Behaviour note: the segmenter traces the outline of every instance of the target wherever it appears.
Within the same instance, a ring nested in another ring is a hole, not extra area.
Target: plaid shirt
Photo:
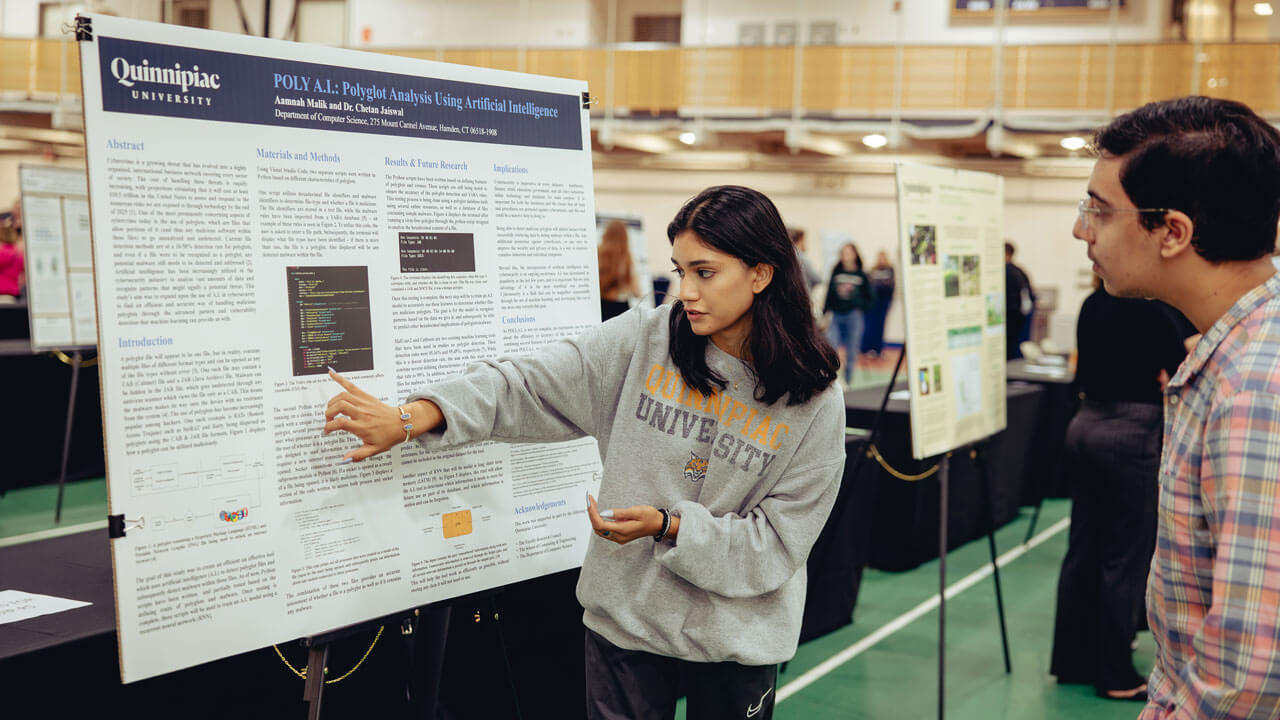
[[[1211,327],[1169,383],[1165,395],[1165,438],[1160,474],[1158,539],[1148,586],[1148,619],[1158,647],[1149,685],[1149,702],[1139,720],[1207,718],[1280,718],[1280,340],[1280,275],[1275,275],[1245,295]]]

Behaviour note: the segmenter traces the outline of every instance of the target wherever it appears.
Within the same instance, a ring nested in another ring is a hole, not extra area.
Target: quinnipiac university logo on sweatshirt
[[[708,396],[688,387],[677,370],[654,364],[646,376],[645,392],[641,392],[634,417],[656,431],[690,440],[700,445],[710,445],[707,458],[691,450],[691,457],[684,467],[684,477],[692,482],[703,480],[712,457],[762,477],[777,456],[776,452],[789,435],[790,427],[783,422],[775,422],[771,416],[736,399],[728,392],[714,387]]]

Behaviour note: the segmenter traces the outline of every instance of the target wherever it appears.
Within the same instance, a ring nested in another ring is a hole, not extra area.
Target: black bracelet
[[[665,538],[670,529],[671,523],[671,514],[664,508],[657,508],[660,513],[662,513],[663,519],[661,529],[653,538],[655,542],[660,542]]]

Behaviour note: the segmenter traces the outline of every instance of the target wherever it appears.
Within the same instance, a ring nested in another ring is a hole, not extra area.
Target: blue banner
[[[103,111],[264,125],[545,148],[583,150],[581,96],[430,78],[103,37],[98,37]]]

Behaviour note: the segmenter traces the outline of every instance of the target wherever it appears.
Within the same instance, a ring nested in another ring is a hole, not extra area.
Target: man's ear
[[[1170,259],[1189,251],[1194,253],[1192,242],[1194,235],[1194,224],[1190,217],[1181,211],[1174,210],[1168,212],[1165,216],[1165,227],[1167,231],[1160,240],[1160,251],[1163,258]]]
[[[752,270],[752,289],[753,293],[758,294],[764,290],[771,282],[774,271],[774,267],[766,263],[759,263]]]

